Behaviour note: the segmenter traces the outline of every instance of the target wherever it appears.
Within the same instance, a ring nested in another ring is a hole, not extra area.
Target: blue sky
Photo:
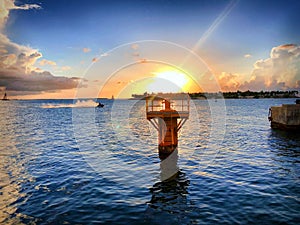
[[[11,9],[2,32],[11,42],[37,50],[43,56],[36,59],[34,66],[55,76],[76,77],[82,77],[93,58],[122,44],[144,40],[158,40],[169,41],[191,49],[209,64],[216,76],[226,76],[230,79],[226,74],[235,74],[235,78],[241,88],[253,80],[254,64],[261,60],[267,60],[270,56],[272,49],[287,44],[294,44],[293,48],[298,48],[300,37],[299,25],[300,17],[300,1],[252,1],[248,0],[232,1],[225,0],[195,1],[100,1],[93,0],[79,1],[33,1],[21,1],[14,1],[14,6],[35,5],[41,6],[26,10]],[[300,80],[298,73],[292,75],[295,81]],[[277,79],[274,84],[282,82],[282,79]],[[286,84],[284,88],[293,88]],[[45,59],[44,63],[39,63]],[[297,84],[293,87],[297,89]]]

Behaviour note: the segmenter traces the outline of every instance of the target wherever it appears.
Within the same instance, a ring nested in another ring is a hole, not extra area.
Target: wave
[[[99,104],[98,103],[92,100],[79,100],[74,103],[68,104],[50,104],[52,103],[46,104],[44,104],[40,107],[45,108],[80,108],[95,107]]]

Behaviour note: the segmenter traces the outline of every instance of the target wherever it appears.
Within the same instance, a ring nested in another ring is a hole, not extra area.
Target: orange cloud
[[[230,91],[239,89],[240,85],[240,76],[237,74],[228,73],[222,72],[223,73],[219,76],[218,77],[218,81],[221,87],[221,90],[224,91]]]
[[[91,49],[89,48],[84,48],[81,50],[85,53],[87,53],[91,51]]]
[[[71,70],[71,67],[69,66],[65,66],[61,67],[61,70],[65,71],[70,70]]]
[[[6,54],[8,55],[3,56],[5,55],[1,56],[0,61],[1,64],[2,62],[2,67],[5,68],[6,68],[11,65],[12,65],[16,62],[17,58],[15,54]]]
[[[3,47],[5,46],[0,46],[0,54],[5,54],[9,52]]]
[[[139,47],[139,45],[137,44],[132,44],[131,47],[133,50],[137,50]]]
[[[56,66],[56,62],[44,59],[42,60],[38,63],[42,66],[47,65]]]
[[[94,57],[92,60],[92,62],[97,62],[99,59],[100,58]]]
[[[142,63],[147,63],[147,59],[139,59],[139,61],[137,62]]]

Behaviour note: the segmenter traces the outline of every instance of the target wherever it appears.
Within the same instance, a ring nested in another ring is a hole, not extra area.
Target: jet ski
[[[100,101],[96,107],[99,108],[103,108],[104,107],[104,103],[103,105]]]

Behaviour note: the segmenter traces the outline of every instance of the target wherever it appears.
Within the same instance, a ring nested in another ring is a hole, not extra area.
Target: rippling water
[[[300,224],[300,134],[271,130],[267,119],[268,109],[271,105],[279,105],[283,103],[293,103],[294,99],[250,99],[248,100],[225,100],[225,107],[219,100],[211,105],[205,100],[192,101],[191,116],[180,132],[178,152],[167,166],[178,172],[172,179],[164,181],[164,176],[169,177],[165,164],[159,160],[157,151],[157,133],[145,119],[144,102],[118,100],[114,101],[106,100],[104,109],[96,109],[88,102],[74,103],[70,100],[45,100],[0,102],[0,224],[97,224],[101,223],[124,224],[275,224]]]

